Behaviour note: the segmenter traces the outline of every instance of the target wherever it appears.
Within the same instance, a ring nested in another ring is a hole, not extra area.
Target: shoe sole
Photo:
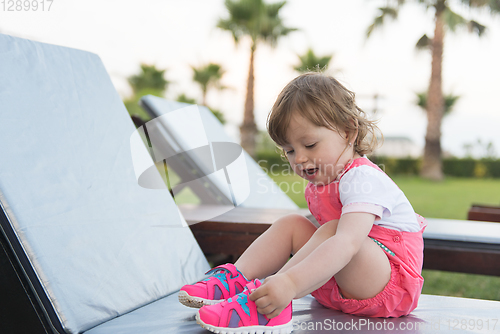
[[[234,328],[220,327],[215,326],[204,323],[199,317],[199,312],[196,315],[196,322],[203,328],[214,333],[227,334],[287,334],[291,333],[293,329],[293,325],[292,320],[285,324],[276,326],[257,326],[259,325]]]
[[[205,305],[214,305],[219,303],[225,301],[225,299],[219,300],[211,300],[205,299],[198,297],[190,296],[186,291],[180,290],[178,296],[179,302],[186,306],[194,308],[200,308]]]

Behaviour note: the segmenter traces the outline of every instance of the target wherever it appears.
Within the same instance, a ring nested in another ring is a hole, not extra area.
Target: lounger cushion
[[[305,334],[309,333],[322,334],[340,332],[375,333],[439,333],[443,332],[478,333],[487,333],[499,329],[498,316],[500,309],[500,302],[462,298],[422,295],[417,308],[409,316],[398,318],[370,318],[353,316],[322,307],[312,296],[309,295],[293,302],[293,334]],[[131,313],[112,320],[88,331],[84,334],[106,334],[110,333],[133,334],[160,334],[179,333],[200,334],[209,333],[196,324],[195,317],[197,310],[185,307],[177,302],[177,295],[172,295]]]
[[[196,281],[209,267],[191,232],[185,223],[168,191],[145,189],[138,185],[132,162],[130,140],[135,128],[99,57],[91,53],[8,36],[0,34],[0,202],[16,240],[34,271],[31,281],[41,281],[41,298],[47,298],[65,332],[78,333],[177,291],[182,285]]]

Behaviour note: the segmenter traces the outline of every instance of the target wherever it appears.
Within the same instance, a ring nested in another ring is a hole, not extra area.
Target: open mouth
[[[308,178],[312,177],[316,174],[319,169],[317,168],[306,168],[308,169],[304,169],[303,171],[306,175]]]

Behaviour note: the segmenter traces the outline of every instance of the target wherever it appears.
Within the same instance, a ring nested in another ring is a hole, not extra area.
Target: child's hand
[[[289,304],[296,295],[296,288],[294,283],[286,273],[282,273],[268,277],[261,286],[249,295],[249,299],[255,302],[257,307],[258,312],[265,315],[269,318],[277,317]]]

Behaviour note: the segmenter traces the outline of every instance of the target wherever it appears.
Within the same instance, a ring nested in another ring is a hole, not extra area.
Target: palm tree
[[[135,95],[144,89],[154,89],[163,92],[167,89],[170,82],[164,78],[166,70],[161,70],[157,69],[155,65],[140,64],[141,70],[140,74],[133,75],[128,78],[128,81]]]
[[[127,79],[133,91],[133,95],[127,98],[123,101],[126,108],[131,116],[134,116],[134,119],[144,122],[148,121],[151,118],[148,113],[139,106],[139,101],[141,97],[148,94],[162,97],[164,94],[168,86],[171,82],[164,78],[166,70],[157,69],[155,65],[140,64],[141,69],[139,73],[129,76]],[[138,125],[140,122],[136,122]]]
[[[286,3],[285,1],[275,3],[267,4],[262,0],[225,0],[225,6],[229,13],[229,18],[219,20],[217,27],[232,33],[235,43],[238,43],[242,37],[247,36],[251,37],[250,59],[244,113],[243,123],[240,127],[241,145],[251,156],[255,157],[255,146],[257,130],[254,117],[254,56],[257,46],[260,41],[269,43],[273,47],[276,45],[279,38],[288,34],[297,29],[286,27],[283,23],[279,13],[281,9]]]
[[[176,101],[179,102],[191,104],[196,104],[196,99],[189,97],[184,93],[177,95]]]
[[[460,99],[460,95],[454,95],[450,93],[443,96],[443,104],[444,102],[443,111],[443,116],[446,116],[450,114],[454,107],[456,102]],[[427,100],[428,92],[424,91],[425,92],[416,93],[416,105],[423,109],[425,111],[427,111]]]
[[[444,41],[446,28],[453,32],[459,27],[467,27],[469,32],[473,32],[480,36],[484,33],[486,27],[475,21],[466,19],[455,12],[450,8],[452,0],[392,0],[384,7],[379,8],[380,14],[367,29],[367,38],[378,27],[385,22],[387,17],[396,19],[400,7],[408,3],[413,2],[422,5],[424,9],[434,9],[434,35],[431,39],[424,34],[417,43],[417,48],[430,48],[432,54],[431,75],[428,90],[427,112],[428,122],[425,140],[425,144],[421,176],[433,180],[441,180],[443,176],[442,168],[441,131],[444,103],[442,88],[442,65]],[[498,0],[456,0],[470,9],[488,8],[492,14],[500,12],[500,5]]]
[[[303,56],[297,55],[301,63],[293,68],[297,71],[303,73],[311,71],[317,71],[326,70],[330,62],[333,57],[333,54],[320,57],[319,55],[318,57],[310,47],[307,52]]]
[[[199,84],[202,91],[202,105],[207,106],[206,100],[206,96],[208,89],[212,88],[216,88],[221,90],[227,88],[221,85],[220,81],[225,72],[219,64],[211,63],[197,68],[193,66],[191,67],[194,73],[193,76],[193,80]]]

